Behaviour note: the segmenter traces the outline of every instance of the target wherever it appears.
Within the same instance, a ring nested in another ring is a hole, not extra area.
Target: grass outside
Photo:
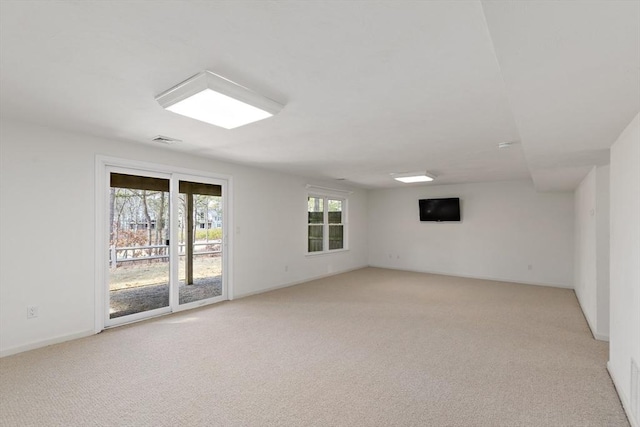
[[[140,261],[136,263],[125,263],[117,268],[110,270],[109,287],[110,291],[146,286],[168,283],[169,275],[169,263],[166,261]],[[194,273],[194,280],[217,276],[222,274],[221,256],[196,256],[193,263]],[[185,258],[181,256],[179,264],[179,278],[181,282],[184,281],[185,273]]]

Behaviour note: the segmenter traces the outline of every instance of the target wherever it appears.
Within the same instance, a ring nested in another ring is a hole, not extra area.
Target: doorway
[[[106,269],[103,282],[105,287],[103,326],[108,327],[220,301],[227,299],[226,261],[227,249],[226,200],[227,180],[197,175],[105,166],[108,195],[108,202],[105,207],[108,249],[105,253]]]

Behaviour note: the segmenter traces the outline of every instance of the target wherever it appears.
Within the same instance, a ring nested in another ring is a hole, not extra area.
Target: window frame
[[[315,256],[347,251],[349,250],[348,240],[348,198],[344,195],[337,195],[315,191],[309,191],[306,198],[307,205],[306,214],[307,218],[306,225],[306,236],[305,243],[306,247],[305,256]],[[322,199],[323,209],[323,221],[322,225],[323,229],[323,250],[319,251],[309,252],[309,224],[308,215],[309,213],[308,208],[309,198],[317,198]],[[332,225],[342,225],[343,237],[342,239],[343,243],[342,248],[333,249],[329,249],[329,228],[331,224],[329,222],[329,200],[340,201],[342,205],[341,223]]]

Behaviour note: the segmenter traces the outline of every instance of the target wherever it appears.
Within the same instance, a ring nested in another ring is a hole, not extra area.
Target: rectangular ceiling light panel
[[[182,115],[227,129],[231,129],[270,117],[282,110],[283,105],[209,71],[204,71],[179,84],[157,96],[156,99],[161,106],[170,111]]]
[[[430,182],[434,180],[434,176],[427,173],[421,172],[412,172],[414,173],[392,174],[392,177],[396,180],[405,183]]]
[[[395,179],[404,183],[428,182],[429,182],[433,180],[433,179],[429,177],[422,175],[424,176],[415,176],[399,177],[395,177]]]

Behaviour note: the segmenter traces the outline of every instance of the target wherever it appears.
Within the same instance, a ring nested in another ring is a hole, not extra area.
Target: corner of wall
[[[631,409],[631,403],[628,398],[625,392],[623,391],[622,384],[612,368],[611,363],[612,362],[608,362],[606,366],[617,393],[619,397],[626,415],[631,427],[640,427],[640,421],[636,418]]]

